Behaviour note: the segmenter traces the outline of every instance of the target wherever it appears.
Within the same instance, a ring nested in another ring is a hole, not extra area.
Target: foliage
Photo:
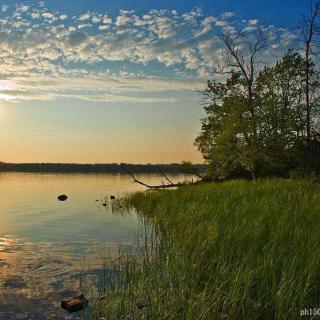
[[[183,173],[197,176],[198,177],[202,178],[201,172],[202,174],[204,171],[205,170],[199,171],[204,168],[202,167],[201,166],[192,164],[190,161],[182,161],[180,165],[180,172]]]
[[[274,175],[287,176],[291,170],[301,167],[317,172],[320,164],[315,160],[319,158],[319,127],[317,122],[319,114],[319,72],[314,64],[310,63],[310,88],[312,88],[312,140],[309,144],[306,138],[306,111],[304,98],[305,92],[304,78],[305,74],[305,62],[301,55],[290,49],[276,65],[262,69],[254,79],[251,96],[247,96],[245,80],[240,72],[233,72],[226,82],[208,81],[207,89],[202,92],[208,104],[205,108],[207,116],[202,122],[202,131],[195,142],[204,157],[210,164],[211,172],[214,177],[226,178],[252,175],[253,178]]]

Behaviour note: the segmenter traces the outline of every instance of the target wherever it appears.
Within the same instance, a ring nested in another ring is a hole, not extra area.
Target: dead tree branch
[[[162,170],[159,170],[160,174],[165,177],[165,178],[170,184],[174,184],[167,176]]]
[[[254,33],[248,33],[241,31],[237,31],[230,33],[221,32],[217,36],[223,44],[225,48],[226,64],[223,71],[220,65],[218,71],[221,69],[224,74],[236,71],[238,71],[243,77],[248,97],[251,99],[253,98],[253,90],[255,78],[260,69],[258,65],[263,64],[259,57],[262,51],[270,52],[272,48],[270,44],[271,33],[263,26],[259,26]]]
[[[136,178],[134,174],[123,164],[121,164],[122,169],[128,174],[132,177],[134,183],[137,183],[149,189],[154,189],[152,190],[159,189],[164,189],[175,188],[183,185],[190,184],[197,184],[204,181],[208,181],[210,180],[206,177],[202,177],[201,175],[195,174],[193,174],[200,178],[201,178],[201,180],[193,182],[188,181],[177,183],[173,183],[161,169],[160,171],[161,175],[163,175],[169,183],[170,184],[166,184],[162,183],[161,185],[150,185]]]
[[[170,183],[171,184],[153,185],[149,185],[137,179],[133,173],[123,164],[121,164],[122,169],[128,174],[132,177],[134,183],[137,183],[146,187],[149,189],[158,189],[173,188],[178,187],[184,184],[186,183],[172,183],[166,176],[162,171],[161,173]]]

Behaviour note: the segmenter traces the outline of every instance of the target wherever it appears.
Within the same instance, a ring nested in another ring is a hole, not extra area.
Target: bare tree
[[[244,85],[246,89],[249,99],[253,99],[253,89],[255,78],[259,70],[259,66],[262,62],[259,58],[259,56],[262,51],[266,51],[270,52],[271,47],[269,42],[271,35],[263,26],[259,26],[256,31],[252,34],[240,31],[236,31],[225,33],[219,33],[218,36],[224,45],[226,50],[226,65],[222,67],[219,65],[217,69],[219,73],[230,73],[236,71],[240,72],[245,82]]]
[[[319,36],[320,27],[318,21],[320,14],[320,2],[319,0],[315,2],[312,0],[310,0],[308,6],[308,14],[303,17],[302,23],[300,29],[301,29],[303,46],[305,58],[305,99],[306,119],[307,139],[307,143],[310,147],[311,135],[311,117],[312,107],[311,98],[310,80],[311,74],[312,58],[315,54],[315,50],[318,46],[316,42],[316,37]]]

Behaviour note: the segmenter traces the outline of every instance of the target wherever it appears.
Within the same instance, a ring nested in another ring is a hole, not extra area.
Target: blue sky
[[[78,14],[84,11],[93,11],[91,10],[102,11],[107,10],[114,15],[121,9],[126,10],[133,10],[144,13],[156,8],[159,9],[167,9],[176,10],[179,12],[187,12],[196,7],[201,7],[205,13],[214,14],[230,11],[234,12],[244,18],[249,19],[254,17],[264,22],[271,24],[276,24],[280,26],[291,27],[296,26],[302,13],[306,8],[306,1],[302,0],[284,0],[280,1],[274,0],[218,0],[196,1],[187,0],[183,1],[177,0],[162,0],[164,1],[152,0],[147,1],[141,0],[127,0],[109,1],[95,0],[91,1],[83,0],[69,0],[67,1],[55,0],[46,1],[47,7],[53,10],[58,10],[66,12],[70,14]],[[30,1],[23,1],[12,0],[1,2],[5,4],[13,4],[30,3]],[[31,1],[36,4],[39,1]]]
[[[249,19],[254,17],[266,22],[286,26],[292,27],[296,25],[301,14],[306,8],[306,1],[300,0],[284,0],[280,1],[272,0],[225,0],[193,1],[187,0],[183,1],[177,0],[162,0],[164,1],[152,0],[147,1],[141,0],[129,0],[107,1],[95,0],[91,1],[83,0],[70,0],[66,1],[56,0],[51,0],[46,2],[49,9],[60,10],[72,14],[78,14],[84,11],[90,11],[94,10],[101,11],[106,10],[115,15],[119,9],[130,10],[134,9],[139,12],[146,12],[155,8],[176,10],[182,12],[190,11],[197,6],[201,8],[210,15],[227,11],[232,11],[240,15],[245,18]],[[31,3],[28,1],[23,1],[12,0],[1,2],[5,4],[12,4]],[[36,4],[38,1],[31,1]]]
[[[1,61],[0,86],[0,145],[4,151],[1,161],[108,162],[169,162],[185,160],[201,161],[201,156],[193,145],[193,141],[200,129],[200,119],[203,115],[200,96],[195,92],[205,87],[206,80],[212,77],[215,65],[223,61],[223,49],[216,36],[217,32],[230,32],[239,29],[253,34],[261,23],[272,35],[271,44],[276,57],[289,48],[296,46],[297,37],[295,29],[305,8],[304,1],[227,0],[211,1],[126,1],[122,0],[96,1],[71,0],[29,1],[11,1],[1,1],[0,10],[0,57]],[[263,59],[268,63],[274,62],[274,57],[264,55]]]

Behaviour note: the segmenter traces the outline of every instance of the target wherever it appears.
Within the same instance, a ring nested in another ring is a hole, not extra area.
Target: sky
[[[0,161],[11,162],[63,162],[94,163],[117,162],[144,163],[168,163],[189,160],[202,163],[202,158],[193,143],[200,130],[200,119],[204,116],[203,102],[197,90],[205,89],[206,81],[214,76],[214,66],[223,58],[223,48],[216,36],[219,32],[233,32],[236,28],[253,34],[261,23],[272,33],[273,56],[263,58],[269,63],[287,49],[296,45],[297,38],[295,30],[306,7],[304,0],[215,0],[197,1],[165,0],[161,1],[95,0],[6,1],[0,0]]]

